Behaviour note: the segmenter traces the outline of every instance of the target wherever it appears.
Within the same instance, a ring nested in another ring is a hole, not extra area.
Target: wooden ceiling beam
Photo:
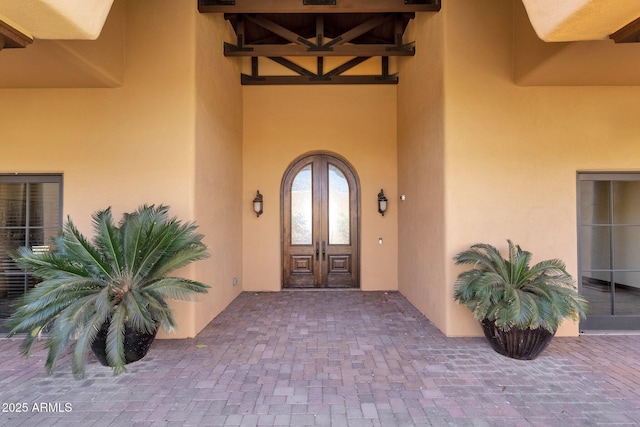
[[[313,57],[344,56],[415,56],[415,43],[410,43],[400,46],[388,44],[379,44],[363,45],[359,44],[337,45],[327,49],[311,49],[306,46],[290,44],[288,45],[243,45],[242,47],[226,43],[224,45],[224,55],[230,57],[272,57],[276,56],[281,57],[309,56]]]
[[[241,74],[241,85],[302,85],[335,84],[346,84],[350,85],[363,84],[397,84],[399,80],[397,74],[385,76],[370,75],[362,76],[345,76],[341,75],[329,77],[288,76],[253,76]]]
[[[277,57],[269,57],[269,59],[301,75],[311,77],[318,77],[318,73],[314,73],[299,65],[285,58]]]
[[[198,0],[198,10],[202,13],[384,13],[407,12],[438,12],[441,7],[441,0],[336,0],[332,1],[316,0]]]
[[[19,31],[10,25],[1,20],[0,21],[0,51],[4,48],[23,48],[27,46],[33,42],[33,39],[25,34]]]
[[[290,42],[297,44],[303,44],[309,46],[310,42],[309,42],[298,34],[292,31],[277,24],[270,20],[259,15],[254,15],[246,14],[241,16],[248,21],[250,21],[261,27],[266,29],[272,33],[277,35],[281,37]]]
[[[398,84],[398,74],[389,75],[389,64],[388,57],[382,57],[382,58],[381,74],[377,75],[352,75],[346,76],[342,74],[356,67],[362,63],[370,59],[370,57],[357,57],[353,58],[325,73],[324,70],[324,57],[318,57],[315,72],[297,64],[288,59],[280,57],[269,57],[269,59],[298,74],[297,76],[268,75],[260,75],[259,70],[259,62],[257,57],[252,57],[251,62],[252,75],[241,74],[241,83],[244,85],[298,85],[321,84]]]
[[[357,66],[365,61],[370,59],[370,57],[356,57],[339,66],[328,72],[324,75],[331,77],[339,75]]]
[[[356,38],[381,25],[386,21],[394,15],[388,14],[381,14],[363,23],[339,36],[335,38],[324,46],[329,47],[335,45],[340,45],[351,41]]]
[[[237,44],[224,42],[224,56],[251,57],[251,75],[241,74],[242,85],[359,84],[398,84],[398,74],[389,74],[389,56],[415,56],[415,42],[403,43],[403,33],[408,21],[415,18],[415,12],[423,11],[438,12],[441,0],[198,0],[199,12],[224,13],[224,17],[232,23],[237,35]],[[381,73],[372,75],[343,75],[372,57],[381,57]],[[299,75],[260,75],[258,58],[266,58]],[[289,57],[316,57],[316,71],[312,71],[293,62]],[[346,62],[325,73],[325,57],[347,57]],[[331,26],[327,32],[327,22]]]
[[[640,18],[638,18],[614,33],[610,35],[610,38],[614,40],[617,43],[629,43],[640,42]]]
[[[311,39],[306,39],[302,35],[258,14],[235,14],[237,39],[237,44],[224,43],[224,56],[259,57],[279,57],[302,56],[318,57],[331,56],[413,56],[415,52],[415,43],[402,44],[403,17],[407,14],[377,14],[372,18],[344,32],[340,35],[325,43],[324,22],[325,14],[317,14],[315,22],[315,42]],[[386,43],[348,43],[395,18],[396,22],[396,44]],[[246,43],[245,36],[245,22],[250,22],[289,42],[285,44],[277,43]],[[409,14],[411,20],[415,14]]]

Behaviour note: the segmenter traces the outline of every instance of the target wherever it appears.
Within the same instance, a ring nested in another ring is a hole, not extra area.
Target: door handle
[[[320,260],[319,259],[319,243],[320,242],[316,241],[316,251],[315,249],[316,261]]]
[[[322,243],[322,259],[324,262],[326,255],[326,243],[324,240]]]

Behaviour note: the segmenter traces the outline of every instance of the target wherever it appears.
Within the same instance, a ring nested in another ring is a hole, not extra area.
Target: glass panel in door
[[[313,207],[312,184],[312,166],[309,164],[300,170],[294,179],[291,189],[291,245],[308,245],[312,244],[312,224],[313,218],[312,211]]]
[[[350,242],[350,199],[349,184],[344,174],[334,165],[330,164],[329,170],[329,245],[348,245]]]

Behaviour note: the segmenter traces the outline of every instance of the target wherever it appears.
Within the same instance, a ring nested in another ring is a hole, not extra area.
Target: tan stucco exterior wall
[[[195,6],[169,0],[140,0],[118,4],[127,34],[122,87],[94,89],[0,89],[0,173],[64,173],[64,211],[88,234],[92,212],[111,205],[116,215],[145,203],[166,203],[178,217],[198,222],[213,255],[180,273],[213,286],[200,302],[173,304],[180,329],[172,337],[192,337],[242,291],[277,291],[281,289],[280,190],[282,176],[293,159],[313,150],[338,153],[353,165],[361,183],[361,289],[366,290],[398,290],[449,336],[480,335],[480,329],[467,310],[452,301],[453,282],[461,269],[454,266],[452,256],[476,242],[488,242],[504,248],[508,237],[534,253],[535,259],[563,258],[574,276],[577,272],[576,170],[640,170],[639,122],[636,117],[640,87],[517,86],[514,82],[514,19],[520,19],[520,3],[512,0],[458,0],[444,3],[440,13],[418,13],[404,37],[417,43],[417,56],[398,60],[399,86],[239,86],[240,61],[222,57],[222,40],[231,37],[227,23],[219,15],[199,15]],[[250,205],[257,189],[264,195],[264,214],[257,219]],[[383,217],[377,213],[376,198],[382,187],[389,200],[389,212]],[[559,334],[577,334],[577,325],[565,324]],[[518,49],[526,49],[529,38],[519,38]]]
[[[133,209],[143,202],[171,204],[178,216],[191,215],[189,207],[193,189],[193,143],[193,129],[194,91],[190,90],[194,83],[193,66],[188,63],[194,51],[174,41],[176,36],[152,34],[151,28],[171,16],[185,29],[182,35],[186,45],[194,43],[189,29],[191,18],[189,11],[165,0],[166,8],[143,7],[143,1],[127,3],[126,24],[128,29],[126,85],[115,89],[0,89],[0,138],[5,155],[0,156],[0,169],[4,172],[64,172],[65,217],[68,213],[85,231],[90,228],[90,216],[93,211],[112,205],[115,213]],[[171,55],[175,60],[169,63],[163,59]]]
[[[428,125],[419,120],[399,122],[399,192],[408,180],[421,181],[405,185],[437,187],[420,193],[429,197],[428,216],[444,228],[444,245],[427,242],[435,225],[426,224],[419,228],[420,238],[405,238],[422,218],[408,207],[400,212],[400,254],[422,253],[423,262],[445,273],[439,274],[422,265],[409,270],[412,261],[400,256],[400,290],[430,319],[449,336],[481,335],[481,330],[466,308],[452,302],[454,278],[463,270],[453,265],[452,256],[476,242],[488,242],[505,249],[507,237],[534,253],[534,259],[563,258],[573,276],[577,274],[576,172],[580,170],[640,170],[640,154],[637,141],[640,128],[635,112],[640,92],[638,87],[522,87],[513,83],[513,21],[515,2],[508,0],[457,0],[445,3],[437,16],[419,14],[414,24],[417,44],[437,49],[440,43],[424,39],[430,30],[442,35],[442,79],[444,96],[436,94],[437,85],[428,81],[438,77],[438,65],[429,66],[435,72],[412,72],[410,64],[403,64],[399,100],[399,112],[412,105]],[[439,155],[440,122],[444,123],[444,180],[440,182],[437,168],[426,176],[412,175],[405,178],[405,171],[432,170]],[[431,102],[441,102],[444,112],[441,120],[437,106],[426,107],[409,94],[403,95],[402,84],[415,88],[427,87],[429,91],[417,90]],[[433,51],[421,47],[414,61],[427,63],[433,57]],[[559,335],[576,335],[578,326],[570,322],[561,327]],[[442,201],[438,185],[444,188],[444,208],[438,207]]]
[[[444,173],[444,102],[444,13],[434,13],[418,14],[414,23],[409,26],[405,35],[405,41],[416,41],[417,56],[399,59],[400,82],[398,86],[398,168],[399,194],[407,196],[405,201],[399,202],[399,291],[441,329],[446,329],[447,295],[445,289],[445,236]]]
[[[242,88],[239,82],[239,64],[232,58],[225,58],[222,54],[223,41],[233,40],[231,27],[220,14],[197,14],[195,18],[196,26],[196,83],[194,89],[196,93],[196,126],[195,215],[201,227],[206,231],[205,240],[209,247],[212,258],[210,262],[196,264],[196,275],[212,286],[212,290],[195,305],[195,325],[197,332],[208,324],[214,316],[221,312],[242,290],[242,215],[243,201],[242,196],[242,107]],[[233,286],[234,276],[238,284]]]
[[[200,16],[195,7],[171,0],[138,0],[126,3],[126,62],[123,87],[108,89],[0,89],[0,139],[4,153],[0,158],[0,171],[4,173],[34,173],[55,172],[64,173],[64,215],[70,215],[83,232],[91,234],[91,213],[112,205],[116,218],[146,202],[171,205],[171,213],[184,220],[196,220],[211,249],[212,257],[178,273],[208,283],[213,287],[202,302],[173,304],[179,329],[171,338],[193,336],[228,303],[239,290],[232,288],[230,274],[241,274],[240,237],[241,225],[238,200],[241,189],[241,98],[237,74],[232,62],[224,60],[220,49],[196,59],[196,50],[205,51],[195,38],[213,34],[220,39],[222,21]],[[219,73],[221,79],[211,83],[209,73]],[[225,79],[232,75],[235,79],[230,85]],[[195,68],[212,66],[214,71]],[[219,115],[209,119],[209,113]]]
[[[396,86],[366,86],[244,86],[244,123],[243,244],[243,289],[250,291],[279,291],[281,287],[280,189],[283,175],[291,162],[304,153],[321,150],[337,153],[351,163],[359,177],[361,188],[361,290],[397,290],[397,223],[398,219],[396,121]],[[377,195],[382,187],[390,202],[388,212],[383,218],[377,211]],[[264,214],[258,218],[252,211],[252,202],[257,189],[264,195]],[[383,245],[378,244],[379,237],[383,237]]]

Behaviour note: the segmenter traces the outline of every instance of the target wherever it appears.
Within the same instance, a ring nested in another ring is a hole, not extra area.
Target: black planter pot
[[[521,329],[512,327],[509,331],[505,331],[495,326],[495,322],[484,319],[481,323],[485,335],[492,347],[497,352],[508,357],[521,360],[532,360],[539,356],[547,347],[555,334],[543,328],[531,329]]]
[[[124,347],[125,363],[128,364],[142,359],[147,353],[157,334],[157,329],[152,333],[139,332],[125,326],[124,343]],[[106,344],[108,328],[108,323],[105,323],[98,332],[91,346],[93,352],[100,363],[104,366],[110,366],[107,359],[106,350]]]

